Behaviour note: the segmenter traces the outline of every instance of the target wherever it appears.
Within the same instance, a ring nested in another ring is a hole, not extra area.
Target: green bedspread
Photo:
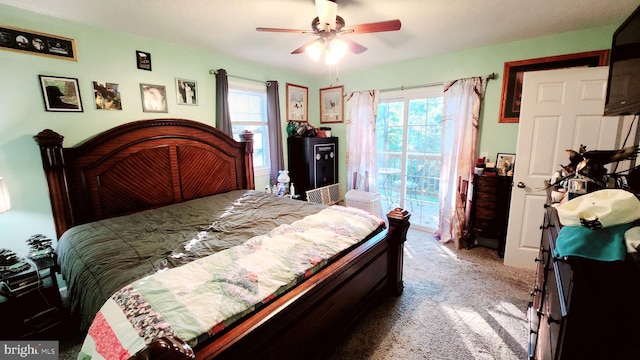
[[[126,359],[156,338],[162,336],[176,336],[193,346],[225,329],[240,318],[305,280],[346,250],[366,238],[384,223],[380,218],[362,210],[337,206],[333,206],[288,225],[283,224],[262,235],[253,237],[242,244],[172,269],[167,269],[133,282],[119,290],[104,303],[90,328],[79,358],[110,359]]]

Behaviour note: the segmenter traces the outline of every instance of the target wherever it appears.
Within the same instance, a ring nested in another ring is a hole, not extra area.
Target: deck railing
[[[378,165],[379,169],[378,180],[380,185],[379,190],[382,196],[394,198],[399,197],[399,191],[404,177],[406,191],[405,198],[419,201],[437,203],[438,199],[440,166],[441,162],[441,154],[411,152],[407,153],[407,165],[406,170],[403,174],[401,167],[402,153],[398,152],[387,151],[385,152],[378,152]]]

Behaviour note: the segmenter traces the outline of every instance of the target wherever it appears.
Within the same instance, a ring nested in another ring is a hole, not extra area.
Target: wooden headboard
[[[43,166],[48,184],[56,230],[58,238],[72,226],[167,205],[232,190],[254,188],[253,165],[253,134],[247,131],[243,135],[243,140],[239,142],[213,127],[203,123],[182,119],[157,119],[130,122],[105,131],[74,147],[66,148],[62,146],[63,136],[47,128],[33,137],[40,147]]]

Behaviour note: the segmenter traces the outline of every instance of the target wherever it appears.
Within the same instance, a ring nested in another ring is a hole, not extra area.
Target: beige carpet
[[[528,328],[526,311],[535,274],[533,270],[506,267],[496,255],[496,250],[480,247],[469,250],[456,250],[452,244],[441,245],[428,233],[410,230],[405,248],[404,281],[404,294],[397,298],[390,298],[374,309],[361,321],[340,346],[335,349],[327,359],[368,359],[372,360],[411,359],[527,359]]]
[[[494,250],[480,247],[469,250],[456,250],[452,244],[441,245],[428,233],[410,229],[405,247],[404,280],[404,291],[403,296],[387,298],[369,312],[355,327],[336,349],[327,349],[326,360],[351,359],[392,360],[429,359],[526,359],[528,327],[526,319],[526,310],[535,271],[504,266]],[[60,360],[75,359],[80,347],[77,336],[71,336],[61,343]]]

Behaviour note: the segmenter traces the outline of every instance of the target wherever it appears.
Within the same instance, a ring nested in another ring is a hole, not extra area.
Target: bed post
[[[388,291],[395,296],[400,296],[403,291],[403,250],[406,239],[406,235],[410,225],[409,219],[411,215],[408,211],[400,208],[396,208],[386,215],[389,222],[389,239],[390,247],[388,257]]]
[[[65,163],[62,148],[63,136],[54,131],[49,129],[45,129],[36,135],[34,139],[39,146],[44,170],[48,186],[56,232],[58,239],[65,230],[71,227],[73,223],[73,217],[70,206],[66,183],[66,176],[64,167]]]
[[[253,138],[254,134],[246,129],[240,136],[241,141],[245,143],[245,170],[247,185],[246,183],[247,189],[255,189],[255,181],[253,173]]]

